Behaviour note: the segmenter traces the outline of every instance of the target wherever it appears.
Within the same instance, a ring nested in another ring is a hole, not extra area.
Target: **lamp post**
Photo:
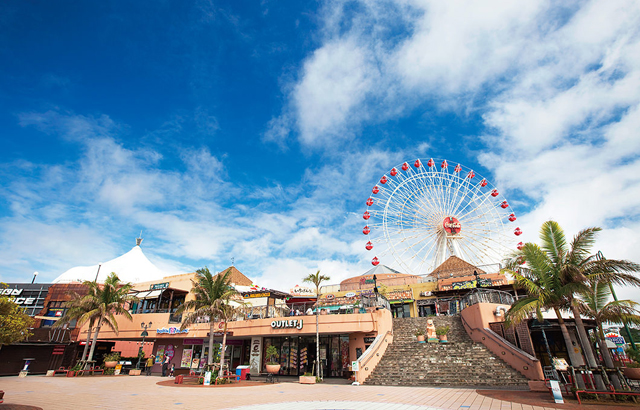
[[[375,274],[374,273],[372,280],[373,278],[374,284],[374,293],[377,294],[378,294],[377,282],[377,278]]]
[[[546,319],[541,323],[536,319],[534,319],[530,327],[533,328],[538,328],[541,330],[543,337],[546,349],[550,362],[553,374],[555,380],[559,380],[559,378],[555,367],[546,335],[545,328],[551,327],[551,324]]]
[[[145,337],[149,335],[148,334],[147,329],[152,326],[152,322],[151,321],[147,324],[143,322],[141,324],[142,329],[143,327],[143,331],[141,334],[142,338],[142,342],[138,353],[138,361],[136,367],[136,369],[140,369],[141,362]]]
[[[33,276],[32,281],[31,283],[33,284],[35,282],[36,278],[39,273],[37,271],[35,272],[34,272]]]
[[[631,346],[633,350],[637,350],[636,345],[635,347],[635,342],[628,326],[625,322],[624,325],[626,332],[629,337],[631,344]],[[609,282],[609,287],[613,297],[615,301],[618,301],[617,297],[612,284],[610,283]],[[604,260],[606,259],[601,251],[598,251],[596,255],[596,259],[599,260]]]
[[[473,273],[476,279],[476,286],[475,286],[476,288],[480,288],[479,276],[480,276],[478,272],[475,270],[474,269],[474,273]]]

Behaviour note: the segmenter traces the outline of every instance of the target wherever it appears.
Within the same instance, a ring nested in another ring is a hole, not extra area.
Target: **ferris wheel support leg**
[[[438,244],[437,246],[435,262],[434,268],[438,267],[439,266],[445,261],[447,249],[447,240],[445,235],[441,234],[440,233],[437,237]]]
[[[450,239],[454,251],[453,254],[458,257],[462,259],[463,257],[462,252],[461,250],[457,239]]]

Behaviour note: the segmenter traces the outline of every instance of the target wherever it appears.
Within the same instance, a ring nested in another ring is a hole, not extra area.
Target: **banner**
[[[165,345],[159,345],[157,349],[155,360],[155,363],[158,364],[162,363],[164,359],[164,355]]]
[[[187,348],[189,349],[183,349],[182,358],[180,367],[185,368],[189,368],[191,364],[192,358],[193,349]]]

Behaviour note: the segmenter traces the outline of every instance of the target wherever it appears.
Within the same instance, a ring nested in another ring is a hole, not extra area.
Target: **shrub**
[[[425,335],[425,331],[421,329],[418,329],[414,332],[415,336],[420,336]]]
[[[266,350],[267,364],[270,365],[276,365],[278,364],[277,359],[279,354],[278,353],[277,348],[273,345],[269,345]]]
[[[436,335],[440,336],[447,335],[449,331],[450,327],[448,326],[440,326],[436,328]]]

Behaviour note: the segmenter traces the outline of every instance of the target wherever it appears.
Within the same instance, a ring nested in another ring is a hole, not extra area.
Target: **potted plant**
[[[425,341],[425,334],[424,330],[421,329],[417,329],[414,334],[415,334],[416,337],[418,342],[420,343],[424,343]]]
[[[82,369],[82,363],[78,362],[67,372],[66,376],[68,377],[72,377],[76,376],[76,373]]]
[[[279,355],[277,349],[274,345],[269,345],[266,350],[266,355],[267,359],[266,368],[267,373],[273,374],[277,374],[279,372],[281,365],[276,361]]]
[[[626,351],[627,355],[632,361],[626,364],[626,366],[624,369],[624,376],[629,379],[636,380],[640,380],[640,351],[634,350],[630,348]]]
[[[300,376],[299,377],[299,383],[302,384],[315,384],[316,382],[316,377],[311,374],[312,373],[307,372]]]
[[[450,327],[448,326],[440,326],[436,328],[436,334],[440,340],[441,344],[447,342],[447,335],[449,331]]]
[[[121,357],[119,352],[111,352],[107,354],[105,354],[103,359],[105,368],[115,368],[121,358]]]

